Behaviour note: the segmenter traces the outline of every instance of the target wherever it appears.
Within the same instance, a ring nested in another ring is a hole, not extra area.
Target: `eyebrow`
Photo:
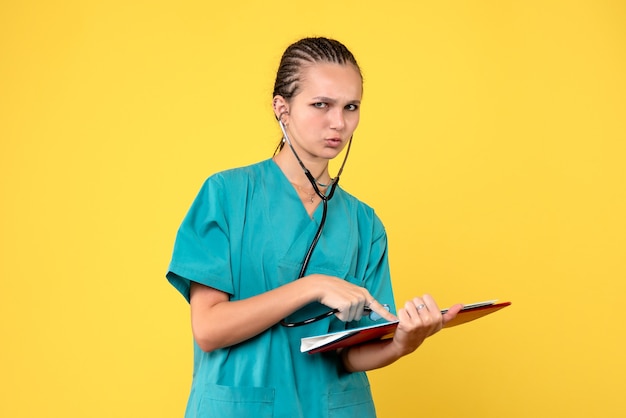
[[[319,96],[311,98],[312,101],[317,101],[324,102],[335,103],[339,100],[324,96]],[[360,104],[362,100],[351,100],[347,102],[349,103],[347,104]]]

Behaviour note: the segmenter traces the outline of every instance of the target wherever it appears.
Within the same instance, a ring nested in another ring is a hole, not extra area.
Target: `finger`
[[[440,312],[440,310],[437,304],[432,296],[428,294],[424,294],[422,298],[423,302],[426,306],[429,311],[433,313],[436,312]]]
[[[347,307],[340,309],[338,313],[336,314],[337,318],[341,320],[343,322],[350,322],[351,318],[350,307]]]
[[[361,318],[363,312],[363,308],[365,304],[365,299],[355,299],[357,300],[352,300],[346,308],[347,314],[346,322],[358,320]]]
[[[383,318],[389,321],[394,321],[398,320],[398,318],[386,309],[384,306],[374,299],[372,299],[368,304],[369,308],[378,315]]]
[[[343,322],[345,322],[343,318],[344,318],[344,316],[341,311],[341,309],[337,308],[335,310],[335,314],[334,314],[336,318]]]
[[[425,304],[423,299],[419,297],[415,297],[412,301],[407,302],[407,309],[410,315],[411,315],[415,317],[419,317],[419,314],[423,312],[420,311],[425,311],[424,313],[428,312],[428,309],[426,304]]]
[[[365,303],[364,301],[361,301],[354,305],[354,307],[353,320],[357,321],[360,320],[363,314]]]
[[[421,323],[421,321],[419,313],[417,308],[420,304],[419,300],[416,304],[415,300],[411,300],[406,302],[404,306],[404,310],[405,310],[407,315],[411,318],[413,322],[417,321],[417,322]]]
[[[440,308],[439,307],[433,297],[426,293],[423,297],[424,302],[428,310],[432,322],[439,324],[439,328],[443,327],[444,323]]]
[[[448,309],[446,313],[442,315],[443,319],[443,325],[445,326],[446,323],[455,318],[458,313],[463,309],[463,305],[461,304],[456,304],[449,308]]]
[[[399,320],[401,324],[404,323],[410,323],[413,321],[413,317],[408,313],[406,305],[404,308],[398,310],[397,315]]]
[[[347,322],[349,321],[350,313],[350,307],[348,304],[347,306],[343,306],[335,308],[335,315],[339,320],[343,322]]]

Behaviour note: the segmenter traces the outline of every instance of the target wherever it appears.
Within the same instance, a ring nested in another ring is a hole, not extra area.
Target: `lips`
[[[337,146],[341,145],[342,141],[341,138],[328,138],[324,141],[330,146]]]

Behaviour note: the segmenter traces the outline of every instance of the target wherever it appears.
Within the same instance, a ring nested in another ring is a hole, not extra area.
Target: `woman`
[[[415,297],[396,313],[389,274],[386,234],[383,225],[372,209],[340,188],[330,175],[327,163],[349,145],[358,123],[362,93],[362,77],[356,60],[344,45],[328,38],[305,38],[288,47],[281,60],[274,88],[273,109],[284,138],[273,158],[250,166],[218,173],[207,179],[179,230],[167,278],[190,302],[194,348],[194,376],[186,417],[375,417],[375,411],[365,371],[385,366],[414,350],[456,315],[462,305],[455,305],[443,316],[431,296]],[[372,324],[365,307],[387,320],[401,321],[393,339],[311,356],[299,352],[300,338]],[[330,311],[335,314],[301,327],[287,326]],[[381,304],[389,304],[389,313]]]

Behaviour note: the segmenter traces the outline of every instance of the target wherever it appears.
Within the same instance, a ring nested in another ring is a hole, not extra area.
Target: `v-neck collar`
[[[294,187],[280,167],[274,160],[272,157],[268,161],[273,167],[279,180],[282,184],[280,189],[284,188],[290,191],[286,192],[288,193],[298,201],[301,209],[308,218],[315,221],[319,223],[321,219],[323,208],[323,202],[319,201],[316,206],[311,215],[309,215],[306,205],[302,200],[299,195],[297,189]]]

